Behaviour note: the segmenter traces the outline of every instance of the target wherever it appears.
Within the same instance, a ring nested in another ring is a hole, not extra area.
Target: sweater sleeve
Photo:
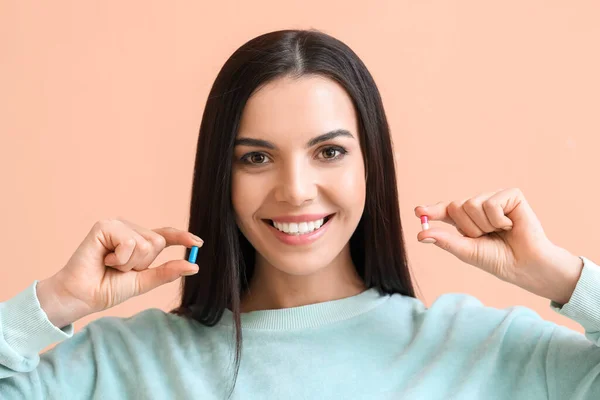
[[[550,306],[554,311],[579,323],[585,330],[585,336],[596,345],[600,347],[600,267],[586,257],[580,256],[584,263],[580,278],[569,302],[563,305],[551,301]]]
[[[51,323],[42,308],[37,297],[36,289],[38,281],[36,280],[24,290],[12,298],[0,304],[0,398],[4,400],[62,398],[67,393],[82,395],[92,392],[95,372],[95,363],[93,357],[93,347],[84,329],[74,335],[73,323],[60,329]],[[63,342],[46,352],[39,354],[44,348],[56,342]]]
[[[550,399],[600,399],[600,267],[585,257],[581,257],[584,262],[582,273],[574,292],[569,302],[563,305],[551,301],[550,306],[554,311],[579,323],[585,330],[585,338],[579,333],[562,326],[554,326],[547,348],[546,367],[546,379]]]

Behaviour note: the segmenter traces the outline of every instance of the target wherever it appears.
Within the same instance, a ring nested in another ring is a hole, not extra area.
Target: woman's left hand
[[[427,215],[430,221],[440,221],[453,225],[460,234],[448,232],[435,227],[419,232],[417,239],[425,244],[434,239],[437,246],[451,253],[462,261],[488,272],[502,280],[516,285],[535,294],[565,305],[568,302],[575,288],[583,267],[582,259],[555,245],[547,238],[540,222],[519,188],[513,188],[490,193],[484,193],[471,198],[458,201],[442,202],[429,206],[419,206],[415,208],[416,217]]]

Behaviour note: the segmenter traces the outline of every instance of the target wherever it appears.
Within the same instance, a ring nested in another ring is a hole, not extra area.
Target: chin
[[[297,254],[285,256],[280,254],[269,257],[265,257],[265,261],[275,269],[286,274],[297,276],[306,276],[311,275],[327,268],[333,261],[333,259],[329,260],[328,258],[318,254]]]

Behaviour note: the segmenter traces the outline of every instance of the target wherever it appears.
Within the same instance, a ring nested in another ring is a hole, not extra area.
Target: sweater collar
[[[281,309],[253,311],[241,314],[242,328],[247,329],[278,330],[289,330],[316,327],[348,319],[369,311],[387,299],[388,295],[380,294],[376,288],[370,288],[356,295],[345,298],[307,305]],[[219,324],[229,326],[234,324],[232,311],[226,308]]]

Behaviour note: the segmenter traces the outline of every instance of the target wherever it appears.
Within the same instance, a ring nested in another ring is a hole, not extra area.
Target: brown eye
[[[252,154],[250,157],[250,162],[254,164],[260,164],[265,162],[265,157],[263,154],[257,153],[256,154]]]
[[[332,148],[328,148],[324,150],[323,151],[324,158],[328,159],[331,158],[335,158],[337,151],[336,149]]]
[[[327,147],[320,151],[321,156],[324,160],[331,161],[339,159],[341,159],[347,152],[344,148],[336,146],[330,146],[332,147]]]
[[[269,163],[269,158],[266,154],[258,152],[252,152],[246,154],[240,158],[240,161],[244,164],[251,166],[260,166],[260,165]]]

